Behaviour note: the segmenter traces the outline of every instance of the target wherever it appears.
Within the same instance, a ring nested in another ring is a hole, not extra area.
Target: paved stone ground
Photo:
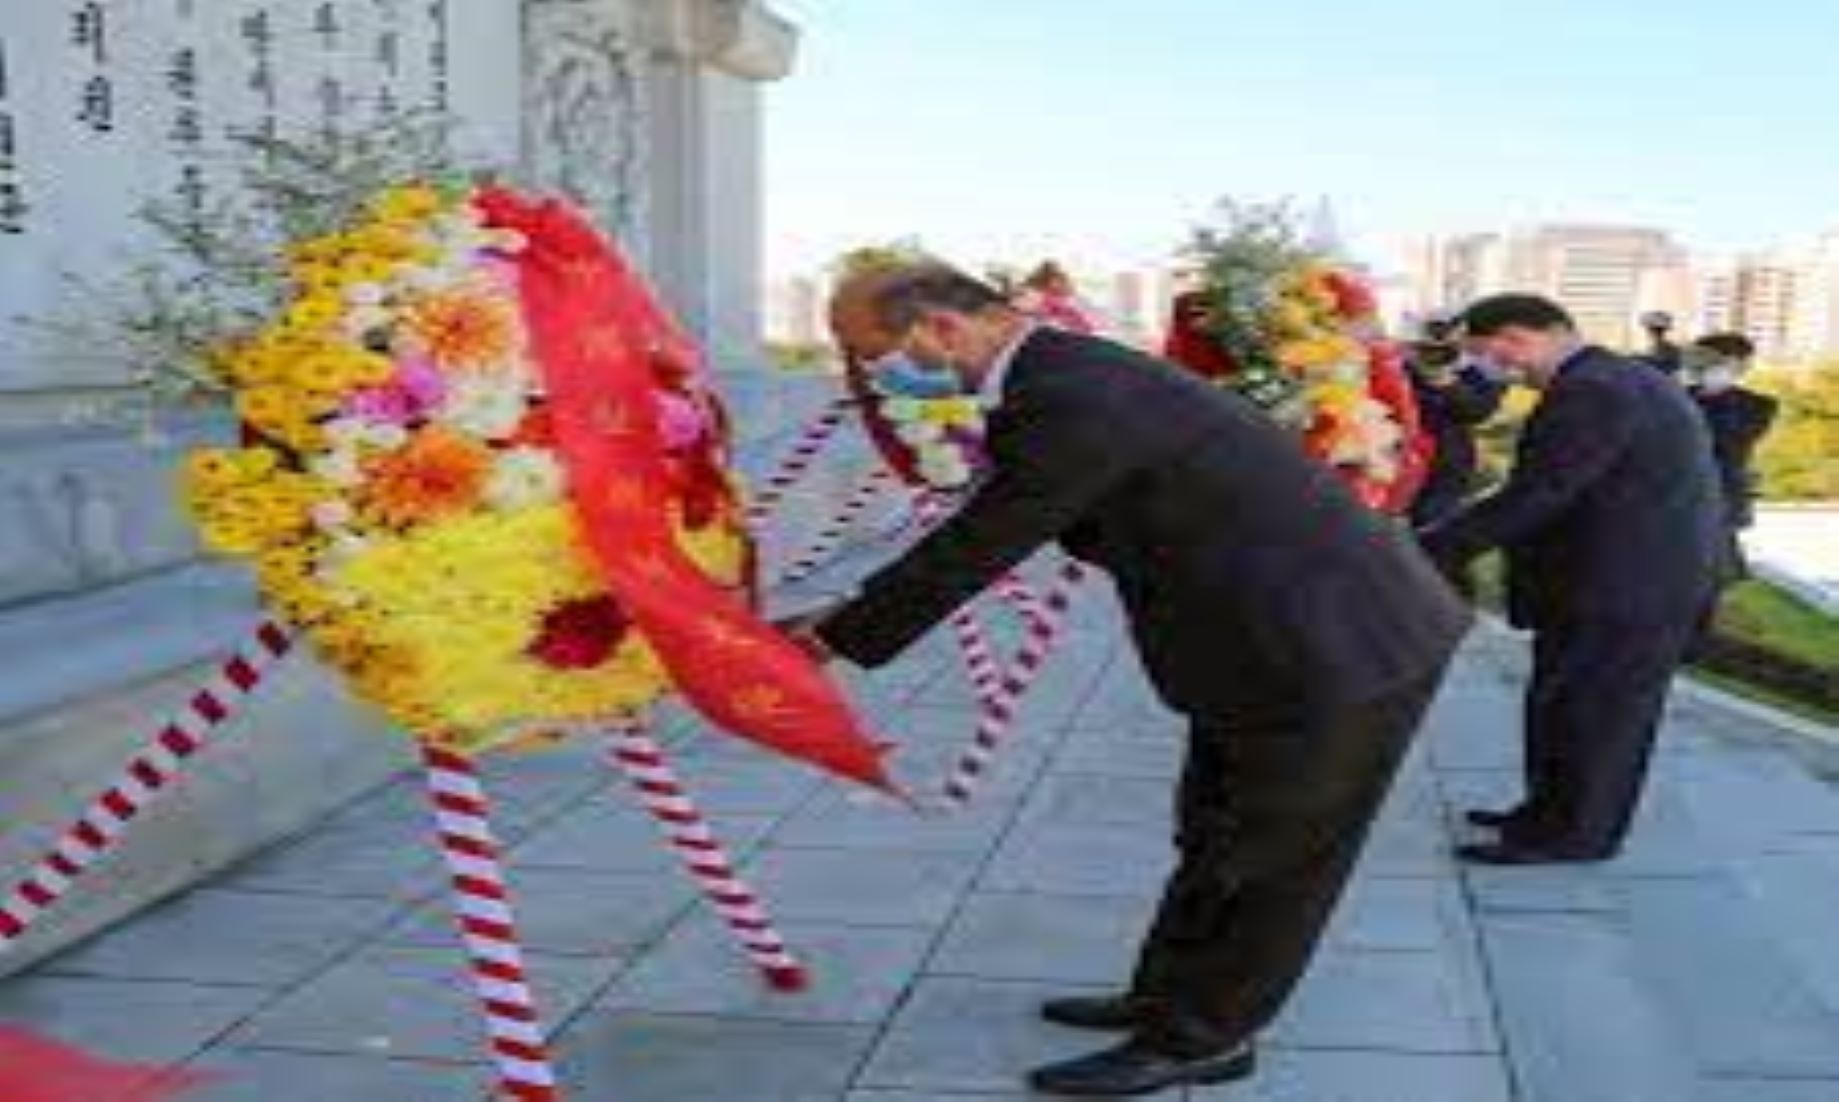
[[[1108,985],[1122,975],[1167,858],[1167,803],[1181,743],[1118,645],[1110,613],[1093,597],[1069,647],[1028,706],[1024,735],[976,809],[950,819],[919,819],[678,724],[686,770],[820,976],[817,990],[799,999],[760,993],[653,841],[650,827],[583,749],[493,767],[534,961],[576,1102],[1015,1102],[1023,1068],[1085,1049],[1089,1039],[1036,1023],[1032,1008],[1045,995]],[[1729,721],[1686,705],[1677,711],[1640,836],[1626,860],[1598,869],[1461,871],[1448,858],[1457,808],[1501,800],[1512,788],[1517,647],[1484,638],[1465,656],[1387,813],[1326,953],[1271,1041],[1267,1073],[1250,1086],[1192,1092],[1197,1102],[1839,1102],[1839,795]],[[221,1071],[200,1102],[480,1102],[488,1083],[414,783],[404,780],[358,801],[321,828],[0,988],[0,1020],[23,1022],[126,1059]],[[856,682],[867,707],[906,742],[915,783],[931,781],[972,724],[969,696],[946,648],[936,639],[891,672]]]

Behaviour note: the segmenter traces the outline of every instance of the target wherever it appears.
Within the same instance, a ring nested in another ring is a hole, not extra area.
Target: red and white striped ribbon
[[[805,966],[793,956],[754,890],[740,878],[729,855],[688,794],[659,743],[638,719],[618,722],[610,728],[610,759],[634,786],[642,802],[707,898],[772,989],[792,993],[806,989],[810,983]]]
[[[1019,573],[1011,571],[998,581],[997,589],[1000,597],[1032,626],[1038,627],[1047,623],[1048,617],[1043,597]]]
[[[748,526],[757,530],[765,523],[790,489],[800,481],[813,465],[817,457],[839,430],[855,406],[853,398],[840,397],[824,408],[803,430],[772,473],[761,481],[750,502],[747,513]]]
[[[955,611],[950,618],[950,624],[975,695],[979,703],[985,707],[1000,703],[1006,678],[995,649],[977,617],[974,605],[966,605]]]
[[[892,476],[886,470],[878,468],[868,473],[814,537],[808,547],[784,571],[777,584],[786,585],[805,580],[818,572],[840,548],[868,509],[878,501]]]
[[[944,796],[951,805],[963,805],[970,800],[1003,744],[1008,740],[1018,717],[1021,700],[1057,649],[1075,593],[1085,576],[1084,568],[1070,559],[1061,568],[1055,584],[1049,588],[1043,600],[1042,618],[1028,621],[1025,639],[994,692],[986,696],[980,691],[982,707],[972,741],[961,755],[945,783]]]
[[[453,914],[468,953],[476,995],[484,1015],[491,1052],[497,1069],[502,1097],[519,1102],[558,1102],[561,1096],[534,994],[528,978],[497,841],[490,824],[489,804],[475,764],[468,758],[431,745],[423,745],[428,791],[434,810],[441,852],[451,875]]]
[[[116,848],[131,822],[180,776],[187,761],[199,752],[294,646],[290,632],[271,620],[259,626],[192,696],[181,710],[157,728],[151,743],[132,757],[116,780],[94,799],[51,849],[17,884],[0,908],[0,953],[10,949],[40,917],[55,905],[82,875]]]

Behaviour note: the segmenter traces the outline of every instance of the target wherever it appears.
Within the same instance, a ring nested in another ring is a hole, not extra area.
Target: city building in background
[[[1662,229],[1636,226],[1553,224],[1498,231],[1466,233],[1424,239],[1410,246],[1398,298],[1405,318],[1456,308],[1483,295],[1515,290],[1547,294],[1565,303],[1590,339],[1621,348],[1642,344],[1639,317],[1659,310],[1675,316],[1683,334],[1736,330],[1754,339],[1763,358],[1783,363],[1839,358],[1839,228],[1792,247],[1727,256],[1693,253]]]

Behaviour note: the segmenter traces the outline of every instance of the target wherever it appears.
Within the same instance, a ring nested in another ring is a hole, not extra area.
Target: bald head
[[[835,289],[830,306],[829,318],[834,338],[846,357],[860,361],[874,360],[898,348],[900,334],[890,330],[881,319],[879,305],[899,274],[909,269],[903,266],[856,273],[844,278]]]
[[[1018,338],[1028,324],[1000,291],[950,266],[930,261],[887,266],[845,277],[832,298],[831,322],[837,341],[847,357],[861,364],[898,352],[923,365],[956,372],[974,389],[1002,349]]]

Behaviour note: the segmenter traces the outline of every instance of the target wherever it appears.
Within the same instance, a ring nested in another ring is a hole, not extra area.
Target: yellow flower
[[[399,221],[412,222],[424,220],[441,212],[448,205],[439,190],[424,184],[409,184],[385,190],[369,206],[370,214],[378,221]]]
[[[340,279],[349,284],[381,283],[390,279],[395,273],[396,266],[391,260],[373,255],[360,255],[347,261],[340,270]]]
[[[289,307],[284,318],[283,325],[305,332],[314,332],[324,330],[335,324],[343,315],[344,305],[337,295],[325,290],[316,290],[296,299]]]

